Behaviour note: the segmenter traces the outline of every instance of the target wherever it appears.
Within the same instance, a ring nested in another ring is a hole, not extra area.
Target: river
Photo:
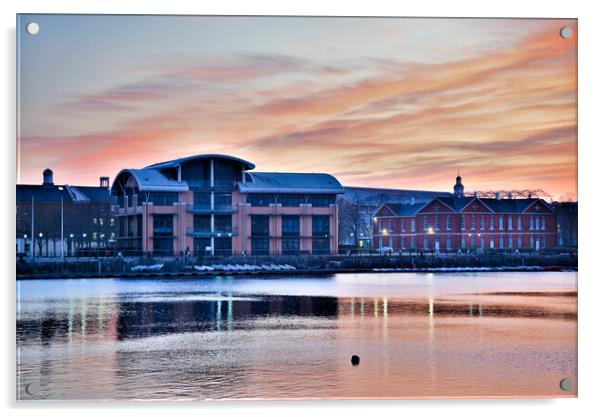
[[[161,279],[86,279],[17,281],[17,395],[19,400],[140,400],[376,398],[489,397],[546,397],[575,396],[577,391],[577,273],[571,272],[431,274],[396,273],[338,274],[328,277],[296,277]],[[567,392],[560,389],[559,381],[568,377],[573,385]],[[361,357],[359,366],[351,366],[352,354]]]

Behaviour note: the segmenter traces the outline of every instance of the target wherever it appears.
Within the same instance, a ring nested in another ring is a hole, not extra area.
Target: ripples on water
[[[59,280],[18,282],[17,345],[17,388],[19,399],[206,399],[237,398],[369,398],[505,396],[549,396],[576,395],[576,273],[547,273],[435,274],[342,274],[327,278],[218,278],[186,280]],[[575,385],[570,392],[560,391],[559,380],[569,376]],[[354,353],[362,357],[359,367],[351,367],[350,358]]]

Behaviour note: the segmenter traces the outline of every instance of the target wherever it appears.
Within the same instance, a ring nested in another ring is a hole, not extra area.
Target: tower
[[[456,183],[453,188],[454,190],[454,197],[456,198],[460,198],[464,196],[464,187],[462,183],[462,179],[459,174],[456,178]]]

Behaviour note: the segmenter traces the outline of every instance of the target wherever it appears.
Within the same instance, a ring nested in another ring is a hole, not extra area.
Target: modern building
[[[338,211],[335,198],[345,190],[333,176],[327,174],[254,172],[255,165],[242,159],[226,155],[204,154],[154,164],[141,169],[123,169],[116,177],[111,190],[118,203],[115,213],[118,225],[117,247],[125,255],[152,254],[156,256],[177,256],[189,253],[194,256],[317,254],[337,253],[338,231]]]
[[[57,257],[96,254],[104,253],[112,244],[115,238],[114,221],[111,214],[112,202],[109,187],[109,177],[101,177],[99,186],[54,185],[53,170],[47,169],[43,172],[43,184],[17,184],[16,189],[16,254],[28,257]]]
[[[465,197],[461,177],[457,176],[453,197],[437,197],[425,203],[402,204],[392,203],[385,203],[377,210],[373,220],[373,230],[376,248],[390,250],[397,252],[411,251],[428,252],[456,252],[460,250],[483,251],[500,249],[519,250],[524,249],[537,250],[556,246],[557,227],[556,214],[550,205],[540,198],[512,199]]]

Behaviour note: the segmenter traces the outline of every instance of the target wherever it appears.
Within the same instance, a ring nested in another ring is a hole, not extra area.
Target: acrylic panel
[[[82,15],[17,15],[17,174],[16,195],[17,397],[18,401],[81,400],[349,399],[577,397],[577,19],[513,19]]]

